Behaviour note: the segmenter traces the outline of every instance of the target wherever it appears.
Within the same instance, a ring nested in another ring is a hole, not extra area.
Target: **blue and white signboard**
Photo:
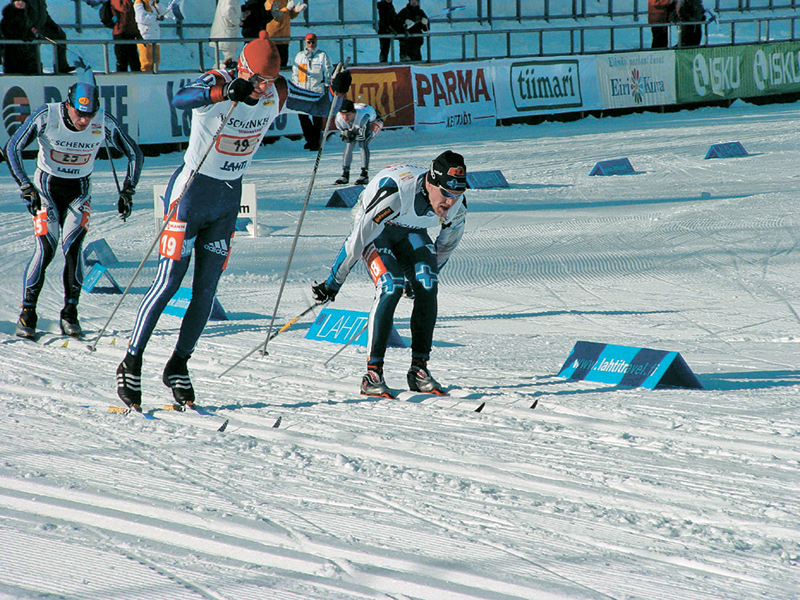
[[[163,313],[182,318],[185,315],[192,297],[192,290],[188,287],[181,287],[175,294],[164,309]],[[215,296],[210,315],[208,320],[215,321],[225,321],[230,320],[217,298]]]
[[[676,387],[702,389],[701,384],[679,353],[674,352],[582,341],[576,343],[557,376],[573,380],[585,380],[613,384],[623,387],[643,387],[653,389],[667,387]]]
[[[367,329],[368,313],[346,310],[326,308],[321,311],[305,336],[308,339],[324,341],[335,343],[356,345],[366,347],[368,335]],[[394,327],[390,333],[387,346],[405,348],[406,346]]]

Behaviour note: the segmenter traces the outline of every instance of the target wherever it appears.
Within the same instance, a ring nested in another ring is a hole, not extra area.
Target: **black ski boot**
[[[60,326],[62,334],[69,336],[69,337],[80,338],[83,332],[78,320],[77,307],[75,304],[68,304],[61,310],[60,317]]]
[[[433,378],[428,370],[426,361],[414,360],[407,374],[407,379],[410,391],[429,393],[439,395],[446,395],[440,384]]]
[[[138,412],[141,412],[141,399],[142,395],[141,380],[141,361],[134,356],[128,353],[125,358],[119,365],[116,370],[117,384],[117,392],[118,396],[126,406]]]
[[[162,380],[164,384],[172,389],[174,401],[177,405],[182,406],[194,407],[195,393],[188,373],[187,362],[190,357],[182,358],[174,353],[163,370]]]
[[[350,173],[349,169],[343,169],[343,172],[341,176],[336,180],[335,179],[334,185],[343,185],[348,183],[349,181],[349,177]]]
[[[23,307],[18,320],[15,331],[16,336],[28,339],[35,339],[36,327],[38,319],[36,312],[36,308],[33,305],[28,307]]]
[[[367,373],[363,376],[361,386],[361,394],[368,396],[378,396],[392,399],[396,397],[391,390],[386,384],[383,377],[383,369],[382,365],[368,365]]]
[[[366,185],[369,181],[368,170],[366,169],[362,169],[359,177],[355,182],[356,185]]]

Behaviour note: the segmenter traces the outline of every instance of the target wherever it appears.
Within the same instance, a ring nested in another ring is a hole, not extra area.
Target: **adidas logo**
[[[217,240],[217,241],[207,244],[203,247],[206,249],[221,256],[227,256],[229,249],[227,243],[223,240]]]

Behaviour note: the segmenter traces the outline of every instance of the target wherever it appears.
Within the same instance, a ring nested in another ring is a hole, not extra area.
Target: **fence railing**
[[[424,33],[423,63],[573,54],[598,54],[649,49],[651,41],[650,26],[646,23],[606,23],[541,26],[526,28],[438,32]],[[709,46],[798,40],[800,15],[793,16],[768,17],[728,20],[721,19],[701,23],[704,30],[703,45]],[[224,41],[242,42],[240,38],[213,40],[203,38],[160,39],[162,62],[159,72],[207,71],[220,63],[218,44]],[[325,50],[334,62],[349,58],[351,66],[375,65],[379,54],[378,43],[379,36],[372,34],[319,36],[319,47]],[[67,40],[70,55],[84,57],[96,72],[112,73],[117,69],[112,46],[118,44],[137,44],[133,41],[100,39],[96,40]],[[287,41],[300,52],[304,42],[299,38],[275,38],[279,41]],[[399,59],[397,44],[392,44],[389,61],[396,64]],[[670,46],[677,42],[676,25],[670,28]],[[39,41],[42,45],[52,51],[51,42]],[[5,44],[22,43],[4,39]]]

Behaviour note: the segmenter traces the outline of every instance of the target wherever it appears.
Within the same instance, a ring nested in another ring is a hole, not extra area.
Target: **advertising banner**
[[[411,82],[411,71],[408,66],[402,67],[362,68],[353,68],[349,70],[353,79],[351,91],[345,96],[355,102],[360,102],[372,106],[383,118],[385,128],[414,126],[414,100]]]
[[[496,114],[490,62],[477,62],[473,63],[451,63],[433,67],[411,67],[416,119],[415,128],[445,128],[470,127],[496,124]]]
[[[597,81],[603,109],[622,108],[674,104],[676,99],[675,72],[675,54],[671,51],[660,51],[602,55],[596,58]]]
[[[600,102],[597,90],[596,59],[592,56],[571,56],[563,57],[492,60],[492,74],[498,118],[508,118],[599,109]]]
[[[710,100],[742,98],[800,92],[800,42],[777,42],[754,45],[703,47],[676,51],[677,102],[684,103],[706,101]]]

